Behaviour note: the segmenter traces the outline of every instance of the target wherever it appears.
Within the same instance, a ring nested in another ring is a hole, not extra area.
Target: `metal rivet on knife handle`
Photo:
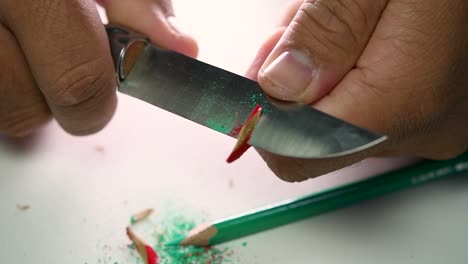
[[[125,53],[122,59],[122,61],[120,67],[120,76],[121,80],[125,79],[125,78],[131,70],[135,64],[139,56],[143,50],[146,45],[146,41],[144,41],[140,39],[136,39],[129,43],[129,44],[125,50]]]
[[[148,41],[145,37],[131,32],[123,29],[117,26],[111,25],[107,25],[106,28],[115,69],[117,76],[119,82],[125,79],[133,67]]]

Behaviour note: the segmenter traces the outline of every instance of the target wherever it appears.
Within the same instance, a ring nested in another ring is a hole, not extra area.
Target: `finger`
[[[145,35],[154,43],[162,47],[176,51],[191,57],[196,57],[198,53],[198,47],[194,38],[182,31],[174,14],[171,1],[167,0],[141,0],[137,1],[131,0],[100,0],[101,4],[105,7],[108,18],[110,23],[119,24],[133,29]]]
[[[278,25],[282,27],[284,26],[288,26],[292,21],[294,17],[298,11],[301,5],[303,4],[304,0],[291,0],[285,5],[284,10],[285,10],[281,17],[280,22]]]
[[[93,1],[69,0],[71,1],[31,0],[24,4],[19,4],[15,1],[9,0],[0,2],[0,8],[5,18],[5,23],[13,31],[23,50],[37,84],[44,95],[52,112],[62,127],[70,133],[81,135],[98,131],[111,119],[116,105],[115,82],[115,74],[105,31]]]
[[[450,112],[446,113],[442,113],[446,117],[442,118],[426,118],[424,120],[419,120],[413,123],[425,124],[425,128],[418,128],[418,126],[411,129],[410,127],[403,129],[409,131],[410,128],[415,135],[401,136],[403,135],[395,135],[396,132],[390,132],[391,141],[393,142],[392,146],[379,153],[380,156],[395,156],[400,155],[413,156],[417,156],[435,160],[444,160],[454,158],[463,153],[468,149],[468,139],[467,135],[468,127],[468,122],[460,122],[460,120],[465,120],[468,115],[468,108],[466,104],[468,101],[468,94],[463,95],[459,95],[460,100],[454,102],[450,107]],[[395,122],[390,122],[395,126],[403,125]],[[436,113],[432,116],[440,116],[441,113]],[[416,101],[411,105],[416,105],[419,103]]]
[[[0,133],[12,137],[23,137],[31,133],[50,119],[50,112],[44,99],[40,91],[36,86],[28,65],[16,40],[12,34],[4,27],[0,25],[0,42],[3,46],[0,50],[0,70],[1,74],[0,83]]]
[[[312,160],[291,158],[277,155],[268,152],[261,149],[256,149],[272,171],[280,178],[285,181],[292,182],[297,182],[306,180],[338,169],[358,162],[369,156],[375,155],[375,154],[382,150],[375,147],[364,152],[360,152],[353,155],[334,159],[320,160]],[[280,27],[271,34],[264,42],[261,46],[253,62],[246,73],[245,77],[256,80],[258,71],[282,36],[287,28],[285,27]]]
[[[450,69],[464,60],[459,56],[460,50],[467,49],[462,42],[458,41],[463,34],[464,18],[455,16],[451,11],[457,9],[457,1],[444,4],[437,1],[431,1],[436,7],[427,8],[428,2],[416,2],[410,5],[405,1],[393,1],[388,4],[374,33],[354,69],[342,80],[332,92],[313,106],[332,115],[373,131],[388,135],[389,141],[384,155],[416,155],[431,158],[444,158],[453,157],[465,151],[468,144],[461,141],[465,125],[457,124],[462,118],[460,113],[466,112],[466,90],[460,89],[464,84],[456,82],[467,78],[457,76],[461,73]],[[439,25],[444,23],[450,24],[455,22],[449,31]],[[447,43],[458,43],[455,47],[447,48]],[[398,11],[403,9],[407,11],[403,13]]]
[[[261,45],[252,63],[246,72],[245,77],[257,81],[257,75],[259,70],[272,50],[286,30],[286,27],[279,27],[272,32]]]
[[[314,102],[325,95],[352,69],[365,46],[388,0],[305,0],[287,30],[260,70],[258,78],[260,84],[266,93],[278,99],[308,103]]]
[[[325,160],[315,161],[300,159],[290,158],[276,155],[263,150],[256,148],[257,151],[265,161],[271,170],[281,179],[290,182],[302,181],[312,177],[326,173],[336,169],[338,165],[344,166],[343,164],[349,165],[356,161],[360,160],[358,157],[352,158],[347,157],[346,161],[342,160],[341,161],[331,160]],[[257,74],[264,62],[284,33],[287,27],[280,27],[270,34],[261,46],[253,62],[250,66],[245,75],[248,79],[257,80]]]
[[[293,158],[271,154],[260,149],[257,150],[272,171],[281,179],[288,182],[300,182],[326,174],[351,165],[361,161],[370,156],[374,156],[377,152],[375,147],[374,148],[359,152],[349,155],[337,158],[329,159],[313,159],[315,160]]]

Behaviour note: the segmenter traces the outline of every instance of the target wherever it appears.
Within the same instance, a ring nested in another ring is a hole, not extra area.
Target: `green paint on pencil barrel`
[[[454,159],[443,161],[436,161],[428,160],[396,170],[384,173],[373,177],[295,199],[288,199],[275,205],[271,205],[244,213],[233,217],[214,222],[203,227],[190,237],[196,239],[197,234],[203,234],[203,230],[212,229],[216,230],[215,234],[209,238],[209,245],[215,245],[245,236],[250,235],[272,228],[287,224],[361,202],[372,198],[419,185],[432,181],[461,174],[468,172],[468,151]],[[173,244],[171,240],[168,244]]]

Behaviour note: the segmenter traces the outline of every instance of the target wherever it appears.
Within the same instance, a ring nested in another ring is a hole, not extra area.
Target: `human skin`
[[[349,165],[371,156],[413,155],[431,159],[446,159],[454,157],[468,150],[468,2],[462,0],[446,1],[429,0],[425,1],[396,0],[384,1],[361,0],[293,1],[279,28],[263,45],[247,74],[249,78],[257,79],[266,93],[283,100],[306,103],[322,111],[362,127],[387,135],[389,140],[380,146],[359,154],[325,161],[287,158],[258,150],[271,169],[281,178],[287,181],[302,181]],[[294,53],[281,61],[281,55],[289,51]]]
[[[311,160],[283,157],[258,149],[260,154],[275,174],[285,181],[301,181],[339,169],[371,156],[413,155],[433,159],[449,159],[468,150],[468,23],[468,2],[464,0],[437,1],[387,0],[296,0],[291,2],[279,26],[263,44],[245,76],[259,81],[262,88],[267,94],[282,100],[305,103],[322,111],[351,123],[388,136],[387,142],[369,150],[345,157],[326,160]],[[76,134],[87,134],[100,130],[111,117],[115,104],[115,84],[104,30],[90,1],[65,1],[59,3],[43,0],[29,0],[30,5],[21,5],[11,0],[0,2],[0,19],[4,26],[0,28],[0,38],[7,47],[0,52],[0,63],[1,70],[6,73],[0,79],[0,132],[19,137],[31,132],[50,117],[50,111],[66,131]],[[106,0],[101,2],[112,22],[132,28],[150,37],[153,42],[194,57],[197,51],[195,41],[175,27],[172,8],[169,0]],[[67,34],[71,28],[76,34]]]
[[[97,11],[95,2],[90,0],[69,0],[63,1],[41,0],[27,0],[21,1],[5,0],[0,2],[0,41],[2,45],[0,53],[0,134],[12,137],[23,137],[32,133],[49,120],[53,116],[63,128],[71,134],[82,135],[93,133],[103,128],[111,118],[117,104],[115,76],[106,33]],[[104,3],[112,12],[112,19],[121,25],[136,29],[148,36],[158,35],[159,39],[151,39],[163,47],[168,47],[192,57],[197,55],[198,49],[194,39],[176,29],[174,14],[169,1],[145,0],[138,1],[120,0]]]

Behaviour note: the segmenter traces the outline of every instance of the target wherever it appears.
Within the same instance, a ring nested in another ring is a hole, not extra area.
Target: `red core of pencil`
[[[252,111],[244,124],[244,126],[250,122],[254,115],[258,113],[258,112],[262,110],[261,107],[261,105],[257,104],[259,105],[256,105],[254,109]]]
[[[252,119],[262,110],[261,105],[257,105],[253,110],[247,119],[242,127],[241,131],[239,134],[238,141],[235,147],[231,153],[228,157],[226,161],[229,163],[231,163],[241,157],[251,146],[248,142],[250,139],[253,132],[253,128],[245,135],[242,133],[245,128],[253,121]]]
[[[158,262],[158,256],[156,252],[155,252],[153,248],[147,245],[145,245],[145,247],[147,255],[147,264],[157,264]]]
[[[158,256],[155,250],[144,242],[143,240],[134,234],[130,227],[126,228],[127,235],[131,241],[132,241],[135,246],[135,248],[145,263],[146,264],[157,264],[158,262]]]
[[[250,138],[250,136],[248,136],[247,140],[242,143],[239,147],[233,150],[226,160],[229,163],[231,163],[238,159],[251,147],[247,142]]]

